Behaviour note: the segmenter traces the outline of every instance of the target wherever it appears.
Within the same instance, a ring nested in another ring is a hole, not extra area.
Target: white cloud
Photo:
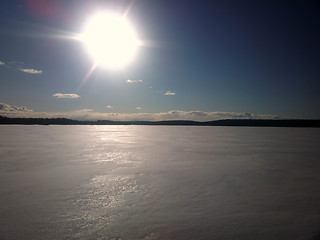
[[[58,93],[51,95],[56,98],[79,98],[80,96],[76,94],[67,94]]]
[[[141,83],[144,81],[140,80],[131,80],[129,79],[125,82],[130,83]]]
[[[42,70],[30,69],[19,68],[20,71],[31,74],[41,74],[42,72]]]
[[[96,112],[91,109],[83,109],[69,112],[57,113],[52,112],[38,113],[34,112],[29,114],[30,116],[43,117],[64,117],[74,119],[93,120],[102,119],[118,121],[144,121],[142,120],[150,121],[173,120],[185,120],[204,121],[208,121],[226,119],[279,119],[280,117],[276,115],[258,114],[241,113],[225,112],[213,112],[191,111],[173,111],[158,113],[115,113],[106,113]]]
[[[173,95],[171,96],[176,95],[176,93],[171,91],[167,91],[163,94],[166,95]]]
[[[60,117],[73,119],[86,120],[102,120],[127,121],[150,121],[173,120],[184,120],[205,121],[209,121],[225,119],[283,119],[289,117],[281,117],[277,115],[267,114],[254,114],[248,113],[226,112],[216,112],[194,111],[184,111],[174,110],[166,112],[154,113],[136,113],[96,112],[91,109],[84,109],[67,112],[36,112],[26,107],[11,106],[4,103],[0,103],[0,114],[4,116],[13,117],[24,117],[47,118],[55,118]]]
[[[142,110],[142,108],[140,107],[136,107],[137,110]]]
[[[112,109],[114,107],[110,105],[107,105],[106,108],[108,109]]]
[[[24,106],[19,106],[21,107],[17,106],[9,105],[4,103],[0,103],[0,114],[22,113],[27,112],[31,112],[34,110],[28,109],[28,108]]]
[[[5,62],[0,61],[0,65],[5,65]]]

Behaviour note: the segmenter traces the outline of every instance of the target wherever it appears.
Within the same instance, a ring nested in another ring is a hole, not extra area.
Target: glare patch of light
[[[87,81],[97,66],[97,65],[98,64],[94,63],[84,78],[81,82],[78,88],[77,89],[78,92]]]
[[[86,25],[82,35],[80,37],[94,61],[98,64],[107,67],[116,68],[120,68],[128,64],[132,60],[136,53],[138,45],[140,44],[133,29],[127,20],[123,17],[114,14],[106,13],[99,13],[91,18]]]

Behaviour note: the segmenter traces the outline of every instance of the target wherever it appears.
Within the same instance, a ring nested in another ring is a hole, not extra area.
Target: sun
[[[92,17],[85,26],[83,33],[81,35],[81,39],[84,43],[89,53],[94,60],[95,64],[110,68],[122,68],[132,61],[136,53],[139,43],[133,28],[124,17],[110,13],[99,13]]]

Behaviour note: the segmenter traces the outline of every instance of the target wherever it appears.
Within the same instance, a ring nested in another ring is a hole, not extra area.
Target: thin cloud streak
[[[31,74],[41,74],[42,72],[42,70],[31,69],[27,69],[19,68],[20,71]]]
[[[165,95],[170,96],[176,95],[176,93],[171,91],[167,91],[163,94]]]
[[[130,83],[141,83],[144,81],[142,80],[131,80],[129,79],[125,82]]]
[[[77,94],[67,94],[58,93],[51,95],[55,98],[77,98],[81,97]]]

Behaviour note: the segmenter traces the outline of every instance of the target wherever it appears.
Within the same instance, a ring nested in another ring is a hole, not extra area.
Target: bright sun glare
[[[120,68],[125,66],[132,60],[136,53],[139,41],[137,40],[135,32],[125,18],[114,14],[106,13],[100,13],[90,18],[81,37],[86,46],[88,51],[93,58],[96,64],[111,68]]]

